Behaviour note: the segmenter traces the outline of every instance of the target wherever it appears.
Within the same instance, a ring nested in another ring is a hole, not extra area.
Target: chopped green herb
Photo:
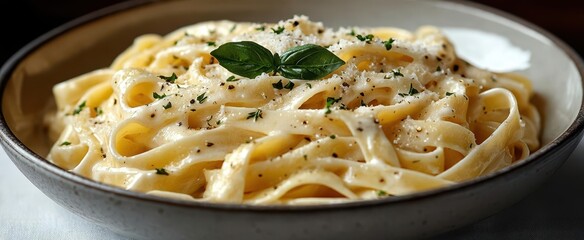
[[[392,72],[394,77],[401,76],[403,77],[404,76],[400,71],[399,69],[393,69]]]
[[[437,72],[441,72],[442,70],[440,66],[437,66],[435,71]]]
[[[283,85],[282,80],[280,80],[276,83],[272,83],[273,88],[280,90],[283,89]]]
[[[388,51],[392,49],[392,45],[395,40],[392,38],[391,38],[387,41],[383,41],[385,47]]]
[[[196,99],[201,105],[207,98],[208,97],[204,95],[207,93],[204,93],[200,95],[199,96],[198,95]]]
[[[173,83],[174,83],[177,78],[177,75],[174,73],[172,73],[172,75],[168,77],[160,75],[159,78],[160,78],[166,81],[166,82]]]
[[[408,94],[411,96],[419,93],[419,92],[418,90],[414,88],[412,84],[410,84],[410,88]]]
[[[360,40],[361,41],[366,41],[364,42],[369,43],[373,40],[374,36],[375,35],[370,34],[365,35],[367,36],[363,36],[359,34],[360,35],[356,35],[356,38]]]
[[[255,28],[255,30],[260,31],[264,31],[265,30],[265,26],[261,25],[263,26],[261,26],[257,28]]]
[[[210,41],[206,43],[208,44],[206,45],[211,46],[216,46],[216,43],[214,41]]]
[[[454,94],[455,93],[450,92],[446,92],[445,94],[446,96],[450,96]]]
[[[226,79],[227,82],[230,82],[240,80],[238,79],[234,76],[233,75]]]
[[[220,125],[222,123],[221,120],[217,120],[216,123],[216,125]]]
[[[379,190],[377,193],[378,196],[386,196],[387,194],[388,193],[383,190]]]
[[[307,88],[312,88],[312,85],[310,83],[306,83],[306,85],[309,87]]]
[[[333,104],[338,102],[343,98],[341,97],[340,97],[336,99],[333,97],[327,97],[325,108],[326,109],[325,114],[327,114],[331,113],[331,109],[330,108]]]
[[[259,118],[263,118],[262,114],[262,110],[261,109],[257,109],[256,111],[248,113],[248,115],[246,119],[250,119],[253,118],[255,122]]]
[[[331,140],[332,139],[336,139],[336,135],[332,134],[334,135],[330,135]]]
[[[356,34],[354,30],[355,29],[350,29],[352,30],[348,33],[346,34],[352,36],[356,36]]]
[[[412,96],[419,93],[419,91],[418,90],[414,88],[412,84],[410,84],[410,87],[408,93],[398,93],[398,95],[403,97],[408,96]]]
[[[292,90],[295,84],[291,81],[290,81],[283,87],[286,89]]]
[[[71,143],[67,141],[62,142],[59,146],[67,146],[71,145]]]
[[[75,115],[79,114],[86,106],[86,101],[84,101],[79,105],[78,106],[75,110],[74,110],[72,114]]]
[[[98,107],[94,107],[94,111],[96,112],[96,116],[98,116],[102,114],[103,114],[103,110],[102,109]]]
[[[167,104],[163,106],[164,109],[168,109],[172,107],[172,103],[170,102],[167,103]]]
[[[169,173],[165,170],[167,169],[161,168],[156,168],[155,171],[156,169],[156,174],[161,175],[167,175],[168,177]]]
[[[230,29],[229,32],[231,33],[236,29],[237,25],[238,24],[234,24]]]
[[[162,99],[166,97],[167,96],[163,93],[162,95],[157,94],[159,93],[153,92],[153,98],[158,99]]]
[[[280,34],[286,29],[282,26],[278,26],[276,29],[272,28],[270,29],[276,34]]]

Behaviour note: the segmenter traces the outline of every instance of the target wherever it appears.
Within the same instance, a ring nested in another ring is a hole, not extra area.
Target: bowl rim
[[[179,207],[198,208],[218,210],[265,212],[286,212],[325,211],[368,207],[383,205],[409,203],[464,191],[489,182],[496,178],[501,178],[527,166],[536,163],[541,158],[552,155],[562,146],[575,139],[580,137],[584,129],[584,99],[583,97],[577,116],[567,129],[557,137],[523,160],[496,172],[461,182],[448,186],[401,196],[367,200],[352,201],[332,204],[304,205],[262,205],[217,203],[169,198],[128,190],[102,183],[65,170],[51,163],[24,145],[9,128],[3,113],[3,108],[0,103],[0,143],[4,149],[9,148],[30,164],[47,171],[65,181],[107,194],[113,194],[120,197],[157,204],[168,205]],[[165,1],[149,0],[132,0],[122,2],[88,13],[56,27],[28,43],[11,56],[0,68],[0,96],[3,95],[12,72],[20,62],[44,44],[68,32],[92,22],[128,10],[135,9],[153,4],[164,4]],[[575,65],[580,76],[580,81],[584,90],[584,62],[573,48],[548,31],[530,22],[508,12],[478,3],[460,0],[443,0],[432,3],[460,7],[466,7],[485,12],[510,21],[544,36],[564,52]],[[11,161],[17,161],[11,157]]]

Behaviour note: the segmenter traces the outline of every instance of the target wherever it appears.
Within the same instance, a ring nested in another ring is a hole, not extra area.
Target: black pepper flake
[[[317,32],[319,34],[321,34],[325,31],[322,29],[318,29]]]
[[[190,104],[193,104],[197,101],[195,99],[191,99],[190,102]]]
[[[260,177],[264,176],[262,174],[258,174],[258,177],[262,178]]]
[[[360,96],[365,96],[364,92],[360,92]]]
[[[456,63],[453,67],[453,71],[455,72],[459,70],[459,67]]]
[[[156,169],[156,174],[161,175],[167,175],[168,177],[169,173],[163,168],[156,168],[155,171]]]
[[[358,127],[357,130],[358,131],[362,132],[364,129],[360,127]]]
[[[343,86],[345,87],[349,87],[350,86],[347,82],[343,82],[342,85]]]
[[[153,112],[150,116],[152,118],[154,118],[156,116]]]
[[[230,90],[234,89],[236,87],[233,85],[229,85],[228,88]]]
[[[296,27],[300,24],[299,23],[298,21],[294,21],[293,24],[294,27]]]
[[[114,99],[113,105],[116,105],[117,103],[117,99]]]
[[[338,154],[336,153],[332,153],[332,157],[337,158],[338,156]]]
[[[213,146],[215,144],[211,142],[206,142],[206,146],[209,147]]]
[[[311,139],[308,137],[304,137],[305,140],[309,142],[311,142]]]
[[[307,121],[305,120],[301,123],[304,125],[308,124],[307,123]]]
[[[442,58],[438,57],[436,57],[437,62],[438,61],[442,61]]]
[[[220,86],[224,86],[225,84],[226,83],[222,82],[221,81]]]

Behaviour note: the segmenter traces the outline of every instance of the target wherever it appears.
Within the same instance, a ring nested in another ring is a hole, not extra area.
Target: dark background
[[[437,239],[584,239],[584,161],[584,147],[580,147],[564,165],[555,176],[541,188],[516,205],[480,222],[444,235]],[[0,21],[2,28],[0,56],[1,64],[19,49],[44,33],[68,21],[90,12],[123,1],[119,0],[102,0],[98,1],[68,0],[49,1],[37,0],[20,0],[8,2],[3,0],[0,4]],[[535,24],[557,36],[578,52],[580,56],[584,56],[584,1],[547,1],[475,0],[475,2],[490,6],[517,16]]]
[[[2,42],[4,47],[0,49],[0,62],[3,62],[18,49],[40,35],[72,19],[95,10],[124,1],[118,0],[19,0],[17,1],[1,1],[0,6],[1,11],[0,18],[3,33]],[[538,0],[530,1],[494,0],[475,0],[475,2],[486,5],[508,12],[533,23],[545,29],[559,37],[575,49],[582,55],[584,54],[584,9],[584,1],[567,1],[563,0],[549,1]]]

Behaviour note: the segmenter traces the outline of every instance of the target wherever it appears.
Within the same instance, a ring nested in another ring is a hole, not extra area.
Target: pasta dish
[[[429,25],[411,31],[393,27],[349,27],[331,28],[304,15],[272,23],[238,22],[227,20],[208,21],[185,26],[165,35],[147,34],[140,36],[107,67],[89,72],[57,84],[53,89],[57,110],[46,115],[46,121],[53,143],[47,159],[60,167],[93,180],[125,189],[154,195],[199,201],[244,204],[323,204],[398,196],[443,187],[492,173],[525,158],[539,147],[540,117],[537,109],[530,101],[533,94],[530,80],[516,73],[495,73],[475,67],[456,56],[455,48],[437,27]]]

